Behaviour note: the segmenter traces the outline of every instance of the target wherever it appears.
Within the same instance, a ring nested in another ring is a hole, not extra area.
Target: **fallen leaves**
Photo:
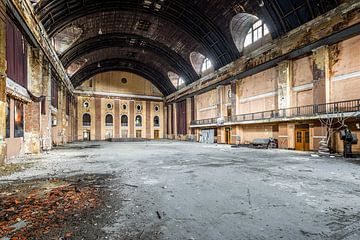
[[[0,194],[0,238],[5,236],[13,240],[37,239],[38,237],[42,237],[55,229],[62,229],[66,223],[68,218],[73,216],[93,209],[99,207],[102,202],[101,200],[99,189],[90,185],[85,185],[80,182],[72,183],[58,179],[51,179],[49,180],[43,180],[36,182],[26,183],[17,187],[17,189],[5,194]],[[73,232],[67,231],[61,237],[68,239],[72,239]]]

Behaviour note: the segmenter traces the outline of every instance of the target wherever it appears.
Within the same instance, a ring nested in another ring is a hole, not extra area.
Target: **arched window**
[[[90,114],[86,113],[84,114],[83,115],[83,119],[82,117],[83,125],[83,126],[87,127],[85,126],[91,126],[91,118]]]
[[[105,120],[106,126],[113,126],[113,116],[111,114],[107,114]]]
[[[196,52],[192,52],[190,55],[190,61],[194,69],[198,74],[199,75],[203,75],[209,73],[212,69],[213,71],[213,66],[209,58],[206,57],[200,53]]]
[[[207,58],[205,58],[202,64],[202,73],[206,73],[207,71],[212,69],[212,65],[211,61]]]
[[[139,115],[137,115],[135,119],[135,123],[136,127],[141,127],[142,125],[142,117]]]
[[[257,17],[251,14],[245,13],[239,13],[233,18],[230,24],[230,30],[235,44],[239,51],[242,52],[244,48],[250,45],[265,36],[269,34],[269,31],[266,25],[262,23],[262,21]]]
[[[71,26],[67,28],[66,28],[60,32],[55,35],[52,39],[52,44],[57,52],[57,53],[61,54],[63,53],[75,43],[81,36],[83,32],[82,28]]]
[[[159,127],[160,125],[160,120],[158,116],[155,116],[154,119],[154,127]]]
[[[245,47],[246,47],[259,40],[270,33],[266,25],[260,20],[258,20],[250,29],[247,34],[245,39],[244,46]]]
[[[185,80],[177,74],[173,72],[168,72],[168,76],[170,80],[176,89],[180,89],[181,87],[185,86]]]
[[[128,126],[128,116],[126,115],[122,115],[121,120],[121,126],[126,127]]]

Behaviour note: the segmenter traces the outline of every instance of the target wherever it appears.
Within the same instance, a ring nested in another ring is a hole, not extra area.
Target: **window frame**
[[[269,34],[270,34],[269,30],[265,23],[260,19],[258,19],[251,27],[245,37],[244,44],[244,48],[248,47],[262,39]],[[251,38],[251,41],[249,42],[248,38]],[[260,33],[260,35],[258,34]],[[260,32],[259,31],[260,29]]]
[[[105,126],[108,127],[113,127],[114,125],[114,119],[112,114],[106,114],[105,117]],[[111,122],[109,122],[107,121],[109,116],[110,118],[111,116]]]
[[[125,114],[123,115],[121,115],[120,120],[121,126],[124,127],[128,127],[129,123],[129,119],[127,115]],[[123,117],[126,117],[126,123],[123,122]]]
[[[82,117],[82,126],[85,127],[91,127],[91,120],[91,115],[88,113],[84,113]],[[89,124],[83,124],[85,123],[84,119],[85,116],[89,116],[89,119],[90,121],[86,122],[87,123]]]
[[[138,127],[142,127],[143,126],[142,123],[142,116],[140,115],[136,115],[135,118],[135,126]],[[137,119],[139,116],[140,120],[140,124],[137,123]]]

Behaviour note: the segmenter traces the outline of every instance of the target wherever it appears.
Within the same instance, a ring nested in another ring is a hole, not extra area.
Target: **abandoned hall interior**
[[[310,164],[315,164],[311,159],[329,164],[336,160],[345,167],[360,156],[360,49],[360,0],[109,0],[3,0],[0,4],[0,164],[4,169],[29,159],[43,159],[51,165],[57,153],[66,158],[70,153],[97,154],[90,146],[97,146],[112,162],[117,155],[117,164],[125,164],[124,168],[145,171],[145,166],[152,167],[150,160],[161,155],[164,163],[185,154],[189,154],[179,166],[189,161],[209,161],[222,152],[228,156],[219,157],[218,161],[245,156],[260,164],[264,156],[277,160],[272,154],[280,154],[286,166],[286,155],[293,160],[306,156]],[[169,227],[163,235],[164,239],[278,239],[273,235],[257,236],[255,231],[241,237],[213,235],[171,235],[175,230]],[[284,239],[326,239],[321,235],[289,235]],[[154,214],[163,221],[167,219],[160,210]],[[141,158],[136,166],[128,159]],[[347,239],[332,235],[328,239]],[[147,234],[144,239],[158,239]]]

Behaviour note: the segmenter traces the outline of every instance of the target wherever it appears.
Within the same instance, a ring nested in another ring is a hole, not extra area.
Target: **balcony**
[[[204,126],[213,126],[230,125],[234,125],[244,123],[269,122],[273,122],[293,120],[302,119],[300,120],[323,118],[331,118],[338,117],[343,114],[349,114],[358,112],[360,116],[360,99],[353,100],[322,104],[310,105],[306,106],[290,108],[252,113],[232,116],[228,117],[222,117],[223,121],[219,121],[219,118],[215,118],[199,120],[192,121],[190,127],[194,128]]]

